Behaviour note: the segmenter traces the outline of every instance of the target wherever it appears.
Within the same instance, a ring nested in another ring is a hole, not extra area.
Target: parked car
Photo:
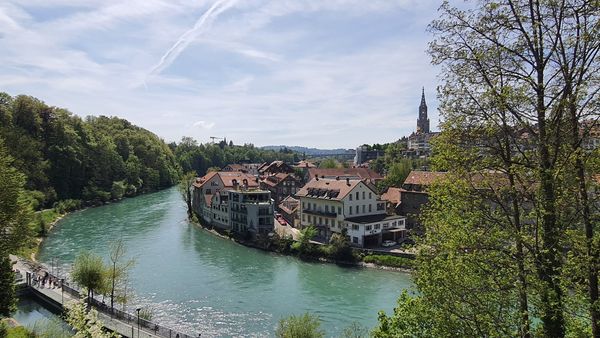
[[[382,246],[385,247],[391,247],[396,245],[397,243],[397,242],[390,240],[386,240],[382,242]]]

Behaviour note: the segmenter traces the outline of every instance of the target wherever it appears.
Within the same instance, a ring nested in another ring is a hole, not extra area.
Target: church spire
[[[429,125],[429,120],[427,114],[427,107],[425,99],[424,88],[423,86],[422,90],[422,94],[421,101],[419,108],[419,117],[417,121],[417,132],[425,133],[429,133],[430,132]]]

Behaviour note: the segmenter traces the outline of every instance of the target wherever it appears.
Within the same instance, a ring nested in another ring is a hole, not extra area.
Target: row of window
[[[325,205],[323,209],[321,209],[320,205],[318,208],[316,204],[317,203],[303,202],[302,203],[302,208],[305,210],[319,211],[319,212],[323,211],[326,213],[334,213],[336,212],[336,208],[335,206]],[[340,214],[342,213],[341,207],[339,205],[337,208],[337,213]]]
[[[357,191],[355,194],[355,199],[358,200],[360,199],[360,192]],[[366,192],[364,191],[362,191],[362,199],[365,200],[366,198]],[[368,195],[368,199],[372,199],[372,192],[369,192]],[[352,201],[353,199],[353,194],[350,194],[349,196],[349,200]]]
[[[360,206],[358,205],[356,205],[354,209],[355,209],[355,214],[359,214],[360,212]],[[353,210],[352,206],[349,206],[348,209],[348,213],[349,215],[353,215]],[[366,205],[362,205],[362,212],[363,214],[367,212],[367,208]],[[370,204],[368,204],[368,211],[369,213],[372,212],[372,205]]]

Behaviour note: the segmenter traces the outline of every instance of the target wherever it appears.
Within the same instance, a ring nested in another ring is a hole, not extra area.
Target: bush
[[[363,261],[367,263],[372,263],[377,265],[393,267],[406,268],[414,268],[414,260],[408,258],[384,255],[370,255],[363,257]]]
[[[62,214],[80,209],[81,209],[82,205],[82,201],[80,200],[71,199],[67,199],[55,203],[54,205],[54,209],[60,214]]]
[[[123,198],[127,188],[126,183],[125,181],[116,181],[112,183],[111,194],[111,198],[114,199],[119,199]]]
[[[320,328],[320,321],[318,317],[309,313],[298,316],[292,316],[280,320],[275,333],[276,337],[281,338],[312,338],[325,337],[324,333]]]
[[[19,326],[12,328],[8,328],[6,338],[34,338],[37,336],[36,335],[25,328],[26,327],[20,326]]]

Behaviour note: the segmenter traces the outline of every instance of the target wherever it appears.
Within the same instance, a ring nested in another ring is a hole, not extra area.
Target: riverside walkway
[[[182,338],[191,338],[200,337],[200,335],[192,336],[167,328],[125,312],[115,309],[111,310],[108,306],[96,300],[92,300],[92,305],[98,312],[98,317],[103,323],[105,328],[124,337],[137,338],[153,338],[157,337]],[[62,311],[65,309],[64,305],[80,299],[80,290],[73,286],[62,283],[55,287],[47,283],[44,285],[35,282],[35,278],[41,271],[48,272],[40,264],[26,260],[22,258],[10,255],[11,261],[16,262],[13,266],[21,275],[23,282],[22,289],[29,292],[38,298]],[[51,274],[48,273],[48,277],[57,278]]]

